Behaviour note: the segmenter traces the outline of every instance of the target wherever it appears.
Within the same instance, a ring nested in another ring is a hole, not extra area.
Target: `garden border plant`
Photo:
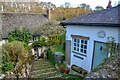
[[[92,70],[94,72],[96,72],[100,70],[105,69],[109,72],[110,72],[110,73],[114,71],[117,75],[119,78],[120,76],[120,72],[119,71],[120,67],[119,69],[120,63],[119,65],[120,60],[119,55],[120,57],[120,43],[115,43],[115,38],[113,37],[108,37],[108,41],[106,43],[106,48],[103,50],[109,52],[110,54],[110,56],[103,60],[103,62],[97,67]],[[114,69],[109,66],[110,65],[114,67]],[[108,66],[107,67],[107,65],[108,65]]]

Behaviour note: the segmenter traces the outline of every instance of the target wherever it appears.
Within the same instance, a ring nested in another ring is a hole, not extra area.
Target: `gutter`
[[[77,25],[90,26],[102,26],[115,27],[120,27],[120,24],[115,24],[103,23],[71,23],[61,22],[60,25],[64,27],[64,26],[69,25]]]

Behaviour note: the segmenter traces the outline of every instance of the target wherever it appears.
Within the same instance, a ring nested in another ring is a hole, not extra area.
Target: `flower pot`
[[[68,74],[70,70],[64,70],[64,73],[67,74]]]

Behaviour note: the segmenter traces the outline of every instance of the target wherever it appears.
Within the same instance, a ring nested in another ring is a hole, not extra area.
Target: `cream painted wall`
[[[7,41],[4,40],[0,41],[0,46],[3,46],[1,45],[7,43],[5,42]]]
[[[107,37],[114,37],[117,43],[118,41],[118,28],[116,27],[110,27],[96,26],[79,26],[67,25],[66,28],[66,40],[71,40],[72,43],[72,39],[71,34],[75,35],[79,35],[83,36],[90,37],[90,40],[88,42],[87,57],[84,57],[84,60],[81,60],[73,56],[74,53],[73,53],[71,49],[71,63],[70,67],[72,64],[75,64],[87,70],[87,71],[91,71],[92,57],[93,55],[94,41],[106,42],[107,41]],[[99,31],[104,31],[106,33],[106,37],[102,38],[99,38],[97,34],[98,34]],[[71,47],[72,49],[72,44]]]

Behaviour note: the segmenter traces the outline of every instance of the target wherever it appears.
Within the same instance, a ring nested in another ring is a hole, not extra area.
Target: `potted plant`
[[[62,64],[60,64],[60,72],[67,74],[68,74],[70,70],[66,65]]]
[[[70,70],[67,66],[64,71],[65,74],[68,74]]]

